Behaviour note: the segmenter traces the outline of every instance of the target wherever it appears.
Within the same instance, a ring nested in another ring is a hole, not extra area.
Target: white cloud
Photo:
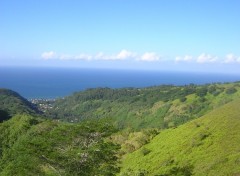
[[[106,60],[121,60],[130,59],[136,57],[136,54],[130,51],[125,50],[121,50],[118,54],[112,55],[104,55],[102,52],[98,54],[96,58]]]
[[[97,60],[122,60],[135,58],[137,55],[134,53],[130,51],[124,50],[120,51],[118,54],[112,55],[107,55],[102,52],[100,52],[96,55],[95,56],[94,58]]]
[[[224,61],[222,62],[225,63],[240,63],[240,56],[239,58],[233,54],[227,54]]]
[[[159,61],[160,60],[160,56],[157,54],[153,52],[147,52],[143,54],[140,58],[141,61],[149,61],[150,62],[155,61]]]
[[[130,52],[132,51],[123,50],[119,52],[116,56],[117,59],[121,59],[134,58],[136,57],[136,53]]]
[[[98,52],[100,53],[96,54],[95,59],[100,60],[104,59],[105,57],[104,53],[102,52]]]
[[[194,58],[192,56],[188,55],[187,55],[182,59],[185,61],[190,61]]]
[[[176,62],[182,61],[182,58],[179,56],[178,55],[175,59]]]
[[[53,51],[47,52],[42,53],[41,57],[44,59],[48,60],[49,59],[70,60],[89,60],[87,61],[94,60],[122,60],[131,59],[145,61],[156,61],[160,60],[160,56],[156,53],[152,52],[147,52],[142,55],[139,56],[137,53],[133,52],[124,49],[119,52],[119,53],[111,55],[104,54],[103,52],[100,52],[95,55],[88,54],[82,53],[78,55],[59,54],[57,54],[54,52]]]
[[[93,59],[94,60],[117,60],[116,57],[104,54],[103,52],[100,52],[94,56]]]
[[[112,55],[107,55],[102,52],[100,52],[94,56],[93,59],[98,60],[117,60],[116,56]]]
[[[93,56],[88,54],[83,53],[75,56],[74,55],[74,59],[77,60],[92,60],[93,58]]]
[[[189,55],[187,55],[183,57],[178,56],[175,58],[175,62],[181,62],[182,61],[189,62],[193,60],[193,57]]]
[[[49,59],[53,59],[57,58],[57,54],[53,51],[48,51],[50,52],[46,52],[42,53],[41,57],[44,59],[48,60]]]
[[[218,58],[215,56],[211,56],[210,54],[206,54],[204,53],[202,54],[198,57],[196,61],[199,63],[212,63],[216,62]]]
[[[46,60],[51,59],[66,60],[92,60],[93,58],[93,56],[87,54],[81,53],[83,54],[76,55],[72,56],[74,55],[63,54],[59,55],[55,53],[57,52],[49,51],[51,52],[46,52],[42,53],[41,57]]]
[[[71,60],[73,57],[70,55],[63,54],[63,55],[58,56],[57,60],[58,59],[63,60]]]
[[[234,56],[236,55],[230,54],[226,55],[223,61],[221,61],[220,62],[219,57],[210,55],[211,54],[209,54],[204,53],[200,55],[196,58],[193,57],[189,55],[183,56],[185,57],[179,56],[178,55],[175,59],[175,61],[176,63],[181,62],[189,62],[194,61],[200,64],[207,63],[240,63],[240,57]]]
[[[152,52],[146,52],[141,55],[134,52],[124,49],[119,52],[120,53],[110,54],[106,54],[102,52],[100,52],[94,55],[94,54],[81,53],[77,55],[61,54],[57,54],[56,52],[52,51],[44,52],[41,54],[41,58],[45,60],[53,59],[60,60],[76,60],[91,61],[95,61],[100,60],[98,61],[104,60],[108,61],[123,60],[132,60],[141,61],[152,62],[156,62],[163,59],[158,53]],[[204,53],[196,57],[196,58],[190,55],[180,56],[175,57],[175,60],[172,61],[176,63],[181,62],[187,62],[191,63],[195,62],[200,64],[207,63],[239,63],[240,65],[240,57],[238,57],[233,54],[228,54],[220,61],[217,56],[213,56],[209,54]]]

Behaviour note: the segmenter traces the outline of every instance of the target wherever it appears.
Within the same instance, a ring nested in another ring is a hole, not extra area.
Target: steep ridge
[[[39,113],[38,109],[32,104],[24,98],[18,94],[18,93],[8,89],[0,89],[0,122],[1,122],[10,118],[16,114],[21,114],[25,113],[28,114],[32,114]]]
[[[121,173],[120,175],[165,175],[214,175],[222,176],[231,175],[240,175],[240,113],[239,109],[240,105],[240,100],[236,100],[216,109],[200,118],[187,123],[178,127],[179,128],[164,130],[158,135],[148,144],[136,151],[126,156],[123,160]]]

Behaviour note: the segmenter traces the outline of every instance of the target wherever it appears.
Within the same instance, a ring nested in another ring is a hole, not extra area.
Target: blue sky
[[[186,71],[194,70],[199,71],[230,72],[240,72],[240,9],[240,1],[236,0],[160,0],[52,0],[26,0],[22,1],[16,0],[0,0],[0,66],[25,66],[70,67],[113,68],[168,70],[181,70]]]

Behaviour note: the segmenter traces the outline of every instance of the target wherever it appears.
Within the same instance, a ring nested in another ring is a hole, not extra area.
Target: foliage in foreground
[[[110,175],[115,175],[119,170],[117,163],[116,153],[120,147],[105,139],[115,131],[113,127],[105,120],[93,121],[88,121],[73,125],[56,121],[38,120],[27,115],[18,115],[0,125],[0,175],[3,176],[16,175],[20,176],[35,175],[64,175],[68,176],[81,175]]]

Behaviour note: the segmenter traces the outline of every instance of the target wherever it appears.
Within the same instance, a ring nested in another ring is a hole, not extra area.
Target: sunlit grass
[[[185,172],[189,172],[194,175],[232,175],[240,172],[240,125],[240,113],[239,108],[240,104],[240,100],[236,100],[236,101],[229,103],[198,119],[190,122],[175,129],[171,129],[163,131],[158,135],[148,144],[133,153],[128,155],[123,161],[123,168],[120,175],[128,175],[140,173],[147,175],[163,175],[180,174]],[[149,151],[144,155],[143,149]]]

